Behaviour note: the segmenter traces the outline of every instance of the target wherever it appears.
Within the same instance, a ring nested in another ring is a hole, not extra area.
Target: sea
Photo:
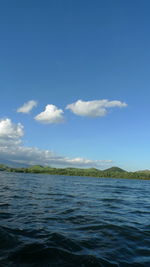
[[[0,172],[0,267],[24,267],[28,266],[41,267],[58,267],[84,267],[113,266],[150,267],[150,181],[146,180],[136,180],[120,179],[66,176],[14,173]]]

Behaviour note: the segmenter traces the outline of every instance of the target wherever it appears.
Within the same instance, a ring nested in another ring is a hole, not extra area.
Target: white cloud
[[[71,158],[58,155],[49,150],[42,150],[36,147],[30,147],[24,146],[21,138],[24,136],[23,127],[20,123],[16,124],[12,123],[10,119],[6,118],[8,119],[4,119],[0,120],[0,159],[16,162],[24,164],[30,164],[32,165],[37,164],[53,166],[60,167],[90,167],[105,168],[111,166],[112,162],[111,160],[93,160],[82,158]]]
[[[126,107],[127,105],[126,103],[119,101],[115,100],[113,101],[109,101],[106,99],[102,99],[104,100],[85,101],[79,100],[71,104],[67,105],[66,109],[72,110],[71,111],[75,114],[80,116],[97,117],[101,117],[106,115],[108,111],[109,108],[118,107]]]
[[[17,109],[18,114],[19,113],[26,113],[26,114],[30,113],[30,112],[33,108],[37,106],[37,101],[33,100],[29,101],[28,102],[23,104],[24,105]]]
[[[112,164],[113,161],[111,160],[92,160],[84,158],[79,158],[81,157],[75,158],[73,158],[63,157],[59,159],[60,164],[62,161],[63,165],[69,166],[80,167],[96,167],[100,168],[99,167],[103,168],[107,166]]]
[[[13,140],[15,141],[22,137],[24,135],[23,126],[23,125],[19,123],[17,124],[13,124],[9,118],[5,118],[7,119],[1,119],[0,122],[0,139],[3,140],[7,139],[8,140]]]
[[[55,105],[50,104],[46,106],[44,111],[39,114],[35,117],[35,120],[39,121],[39,122],[47,124],[52,123],[60,123],[64,121],[63,113],[64,113],[62,109],[58,109]]]

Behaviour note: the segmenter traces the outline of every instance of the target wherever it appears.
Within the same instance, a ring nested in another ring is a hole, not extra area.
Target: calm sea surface
[[[58,266],[62,267],[106,266],[150,266],[150,181],[118,179],[54,176],[33,174],[20,174],[0,172],[0,266],[8,267],[11,266],[23,267],[28,266]]]

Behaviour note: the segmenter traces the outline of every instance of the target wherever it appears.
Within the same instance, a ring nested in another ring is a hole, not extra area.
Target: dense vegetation
[[[78,168],[54,168],[46,166],[46,167],[40,166],[42,165],[37,165],[26,168],[15,168],[9,167],[3,164],[0,164],[0,171],[14,172],[27,173],[38,173],[56,175],[60,175],[77,176],[81,176],[98,177],[115,178],[119,178],[138,179],[150,179],[150,170],[133,172],[128,172],[122,169],[117,167],[113,167],[105,170],[99,170],[95,168],[82,169]]]

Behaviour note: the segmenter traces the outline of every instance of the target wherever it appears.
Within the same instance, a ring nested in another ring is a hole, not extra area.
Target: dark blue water
[[[150,181],[118,179],[76,177],[22,174],[8,173],[0,172],[0,266],[65,266],[69,267],[82,266],[150,266]]]

